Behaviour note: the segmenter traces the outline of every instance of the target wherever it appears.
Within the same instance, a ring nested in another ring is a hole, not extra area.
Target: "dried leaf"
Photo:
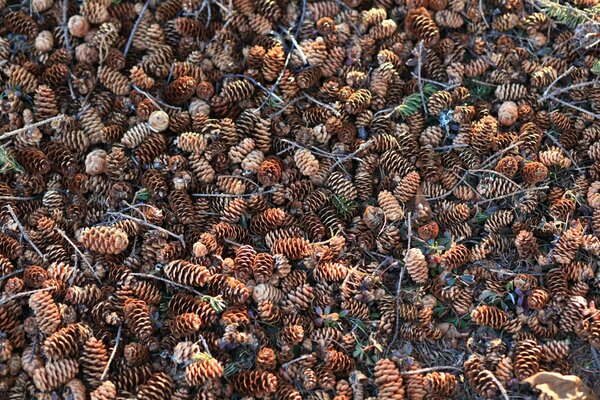
[[[545,372],[540,372],[522,381],[528,383],[544,394],[555,400],[599,400],[600,398],[592,392],[592,390],[586,385],[585,385],[579,377],[572,375],[563,375],[559,373]]]

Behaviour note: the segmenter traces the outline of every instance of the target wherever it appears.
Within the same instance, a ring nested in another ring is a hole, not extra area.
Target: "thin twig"
[[[425,368],[415,370],[407,371],[403,371],[399,373],[404,376],[409,375],[422,374],[420,373],[429,372],[443,370],[462,371],[464,369],[454,366],[437,366],[433,367]]]
[[[64,231],[57,227],[53,229],[60,234],[74,249],[79,255],[82,259],[84,263],[89,269],[92,273],[98,282],[102,282],[98,276],[92,266],[87,260],[85,256],[73,242],[69,238]]]
[[[267,93],[267,97],[265,99],[261,104],[257,110],[261,110],[269,100],[271,96],[275,96],[275,91],[279,85],[280,82],[289,63],[293,52],[290,50],[287,55],[284,65],[280,73],[272,87]],[[279,101],[284,104],[284,101],[280,99]]]
[[[0,281],[7,279],[13,276],[17,275],[21,273],[25,270],[25,268],[21,268],[21,269],[16,270],[4,275],[0,277]]]
[[[547,132],[545,134],[554,144],[557,147],[562,151],[567,158],[569,158],[575,167],[580,173],[584,171],[583,170],[572,156],[570,152],[565,149],[559,141]]]
[[[68,19],[67,21],[68,13],[68,0],[63,0],[62,9],[62,27],[65,45],[65,46],[70,54],[72,53],[72,48],[70,43],[68,27]]]
[[[483,10],[483,4],[482,0],[479,0],[479,2],[478,6],[480,15],[483,21],[488,29],[490,28],[490,26],[487,21],[485,17],[485,14]]]
[[[177,283],[171,280],[158,276],[150,274],[144,273],[132,273],[131,275],[133,276],[142,278],[158,280],[170,285],[178,287],[184,289],[193,293],[199,296],[204,296],[205,294],[200,292],[189,286]]]
[[[128,215],[118,212],[109,212],[108,215],[112,215],[120,217],[134,221],[141,225],[147,226],[156,230],[162,232],[171,236],[177,239],[184,244],[186,244],[182,235],[177,235],[174,233],[156,225],[150,223],[144,220]]]
[[[557,98],[557,97],[553,96],[549,96],[549,100],[550,99],[559,103],[565,106],[579,111],[589,115],[597,119],[600,119],[600,114],[593,113],[580,107],[576,106]]]
[[[422,60],[424,56],[423,52],[424,50],[424,43],[422,39],[418,44],[417,51],[417,73],[418,85],[420,96],[422,100],[422,105],[425,115],[427,115],[427,109],[426,100],[425,96],[423,92],[422,69]]]
[[[35,293],[40,292],[52,290],[56,289],[55,285],[50,287],[48,287],[34,290],[30,291],[22,292],[18,293],[6,298],[0,299],[0,305],[6,304],[8,302],[14,299],[28,296]]]
[[[213,357],[211,352],[205,339],[203,336],[204,335],[199,334],[199,340],[202,344],[206,352],[209,356]]]
[[[472,205],[474,206],[478,206],[485,203],[510,197],[518,194],[523,193],[534,191],[545,190],[549,188],[549,186],[543,186],[541,187],[529,188],[517,191],[506,195],[500,196],[494,198],[482,200]]]
[[[126,57],[130,48],[131,47],[134,36],[149,5],[150,4],[150,0],[146,0],[134,25],[127,41],[124,49],[123,54]]]
[[[64,118],[64,114],[63,116],[62,114],[57,116],[46,119],[33,124],[27,125],[21,128],[5,133],[4,134],[0,136],[0,140],[3,140],[9,138],[22,132],[24,132],[30,129],[44,125],[52,122],[56,120],[59,120]]]
[[[46,257],[31,239],[29,235],[25,229],[20,222],[11,206],[8,203],[6,206],[11,216],[17,225],[22,235],[25,239],[32,247],[44,261],[46,261]]]
[[[282,368],[287,369],[289,366],[290,365],[300,361],[301,361],[314,356],[311,354],[308,354],[301,356],[283,364],[282,363]]]
[[[173,106],[168,104],[157,98],[149,94],[135,85],[131,85],[133,89],[142,94],[152,102],[157,108],[161,108],[161,106],[176,110],[181,111],[180,107]]]
[[[267,102],[269,97],[272,96],[278,101],[284,104],[284,100],[272,92],[259,82],[257,81],[253,78],[249,76],[241,74],[231,74],[226,76],[227,79],[228,77],[235,78],[240,78],[245,79],[249,81],[264,91],[268,93],[267,99],[264,101]]]
[[[332,106],[328,104],[322,102],[311,96],[306,93],[303,93],[303,96],[310,101],[320,106],[329,110],[334,113],[334,115],[339,117],[341,114]]]
[[[296,36],[290,35],[283,27],[279,27],[283,30],[285,36],[291,41],[292,45],[296,50],[301,60],[303,65],[309,65],[308,59],[307,58],[302,49],[298,43],[296,39]]]
[[[35,197],[24,197],[6,196],[0,196],[0,200],[8,200],[21,201],[25,201],[34,200],[37,198]]]
[[[194,197],[212,197],[227,198],[231,198],[250,197],[257,194],[268,194],[273,193],[277,191],[277,189],[271,189],[271,190],[259,192],[240,194],[238,195],[234,194],[212,193],[202,194],[204,193],[197,193],[191,195]]]
[[[119,325],[117,333],[115,340],[115,344],[112,350],[111,355],[106,366],[105,367],[100,379],[102,381],[104,380],[108,372],[110,366],[113,360],[116,355],[118,347],[120,342],[122,331],[122,325]]]
[[[570,68],[566,70],[563,74],[559,75],[556,79],[547,86],[542,96],[537,100],[540,104],[542,103],[551,96],[550,93],[551,88],[555,86],[558,82],[560,80],[568,75],[572,72],[575,67],[571,66]]]
[[[505,148],[500,150],[489,157],[482,163],[482,168],[484,168],[488,166],[494,159],[503,155],[510,150],[519,146],[522,144],[522,141],[518,141]]]
[[[295,39],[297,39],[299,35],[301,29],[306,13],[306,0],[302,0],[302,8],[300,16],[296,29],[294,36]]]
[[[510,400],[510,398],[506,390],[502,384],[493,373],[489,373],[486,375],[492,379],[492,380],[496,385],[500,391],[502,395],[502,397],[506,400]]]

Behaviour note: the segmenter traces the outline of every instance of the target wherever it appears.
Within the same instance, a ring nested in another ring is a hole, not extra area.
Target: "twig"
[[[496,385],[500,391],[502,395],[502,397],[506,400],[510,400],[510,398],[506,390],[502,384],[493,373],[489,373],[486,375],[492,379],[492,380]]]
[[[173,286],[179,287],[186,290],[191,292],[199,296],[204,296],[205,294],[200,292],[189,286],[177,283],[171,280],[165,278],[150,274],[144,273],[132,273],[131,275],[133,276],[142,278],[158,280]]]
[[[592,356],[592,358],[597,369],[600,369],[600,358],[598,354],[598,353],[594,347],[595,346],[590,345],[591,352]]]
[[[594,80],[595,81],[588,81],[570,85],[563,88],[559,88],[551,92],[548,96],[555,96],[562,93],[570,91],[574,89],[578,89],[580,88],[598,84],[598,82]]]
[[[130,48],[131,47],[134,36],[149,5],[150,4],[150,0],[146,0],[134,25],[127,41],[124,49],[123,54],[126,57]]]
[[[30,129],[50,123],[56,120],[63,119],[64,115],[63,116],[62,114],[57,116],[46,119],[33,124],[27,125],[21,128],[5,133],[4,134],[0,136],[0,140],[3,140],[9,138],[22,132],[24,132]]]
[[[273,193],[277,191],[277,189],[271,189],[271,190],[259,192],[241,194],[237,195],[233,194],[213,193],[206,193],[208,194],[198,193],[192,194],[193,197],[210,197],[229,198],[250,197],[257,194],[266,194]]]
[[[28,296],[35,293],[40,292],[52,290],[56,289],[55,285],[50,287],[48,287],[34,290],[30,291],[22,292],[18,293],[7,298],[4,298],[0,300],[0,305],[6,304],[8,302],[14,299]]]
[[[245,79],[249,81],[264,91],[268,94],[267,98],[263,104],[263,105],[267,102],[269,97],[272,96],[278,101],[284,104],[284,100],[272,92],[259,82],[257,81],[253,78],[249,76],[241,74],[230,74],[232,75],[227,75],[226,78],[228,77],[237,78],[241,78]]]
[[[404,376],[407,375],[411,375],[420,374],[425,372],[429,372],[443,370],[461,371],[464,369],[454,366],[435,366],[437,367],[432,367],[419,369],[410,371],[403,371],[399,373]]]
[[[202,344],[206,352],[209,356],[213,357],[211,353],[207,343],[203,335],[199,334],[199,340]]]
[[[464,181],[469,174],[467,171],[452,188],[446,192],[439,196],[428,198],[430,197],[425,197],[427,200],[432,201],[439,200],[444,198],[453,193],[456,188]],[[454,174],[457,175],[459,174]]]
[[[292,45],[296,50],[298,53],[303,65],[309,65],[308,58],[307,60],[306,56],[298,43],[296,39],[296,35],[293,36],[288,33],[284,28],[280,26],[280,27],[283,31],[286,37],[291,41]]]
[[[283,368],[287,369],[289,366],[290,365],[300,361],[301,361],[314,356],[311,354],[307,354],[302,356],[301,356],[283,364],[282,363],[282,368]]]
[[[562,100],[561,100],[554,96],[549,96],[549,100],[550,99],[559,103],[567,107],[569,107],[589,115],[597,119],[600,119],[600,114],[593,113],[580,107],[571,104]]]
[[[17,225],[22,235],[25,239],[32,247],[44,261],[46,261],[46,257],[36,245],[34,244],[29,235],[25,229],[20,222],[11,206],[8,204],[6,204],[6,208],[7,208],[11,216]]]
[[[142,94],[152,102],[157,108],[161,108],[161,106],[176,110],[181,111],[181,107],[172,106],[166,103],[159,99],[154,97],[138,87],[139,86],[133,85],[132,84],[132,88],[138,92]]]
[[[169,235],[177,239],[184,244],[186,244],[182,235],[177,235],[170,231],[141,219],[128,215],[118,212],[109,212],[108,215],[112,215],[117,216],[134,221],[142,225],[147,226],[154,229]]]
[[[505,148],[500,150],[487,158],[482,164],[483,168],[487,167],[496,157],[499,157],[503,155],[510,150],[519,146],[522,144],[522,141],[518,141]]]
[[[85,256],[73,242],[68,237],[64,231],[57,227],[53,228],[57,232],[72,246],[82,259],[84,263],[89,269],[92,273],[98,282],[102,282],[98,276],[94,270],[92,266],[87,260]]]
[[[301,29],[306,13],[306,0],[302,0],[302,8],[300,16],[296,29],[294,36],[294,39],[297,39],[299,35]]]
[[[473,204],[473,206],[478,206],[484,203],[485,203],[501,199],[506,198],[522,193],[533,191],[545,190],[549,188],[549,186],[543,186],[541,187],[529,188],[517,191],[506,195],[500,196],[494,198],[482,200],[478,202]]]
[[[70,54],[72,53],[72,48],[70,43],[68,27],[68,19],[67,21],[68,13],[68,0],[63,0],[62,9],[62,28],[64,37],[65,45],[67,49]]]
[[[277,88],[278,87],[281,80],[283,77],[285,69],[286,70],[291,58],[291,56],[293,52],[290,50],[287,55],[284,65],[280,73],[272,87],[267,93],[267,96],[257,110],[261,110],[269,100],[271,96],[275,96],[274,92]],[[279,100],[277,100],[284,104],[284,101],[280,99]]]
[[[424,43],[422,39],[418,44],[417,51],[417,73],[418,85],[420,96],[422,100],[422,105],[425,115],[427,115],[427,109],[426,100],[425,96],[423,92],[422,69],[422,60],[424,56],[423,52],[424,50]]]
[[[0,277],[0,281],[7,279],[13,276],[17,275],[21,273],[26,269],[22,268],[17,270],[16,270],[9,273]]]
[[[570,152],[565,149],[559,141],[547,132],[545,134],[554,144],[556,146],[564,153],[566,157],[570,159],[570,160],[578,171],[581,173],[584,170],[578,164],[572,156]]]
[[[303,96],[309,100],[310,101],[320,106],[329,110],[334,113],[334,115],[339,117],[341,114],[332,106],[328,104],[322,102],[307,94],[308,93],[303,93]]]
[[[122,331],[122,325],[119,325],[117,333],[115,340],[115,344],[112,350],[111,355],[106,366],[105,367],[100,379],[100,382],[104,380],[108,372],[110,366],[113,360],[116,355],[118,347],[120,342]]]
[[[35,197],[24,197],[6,196],[0,196],[0,200],[6,200],[25,201],[34,200],[37,198]]]
[[[489,173],[500,177],[510,182],[516,186],[517,188],[521,189],[521,186],[515,182],[505,175],[501,173],[494,170],[484,169],[472,169],[466,170],[462,169],[465,171],[469,174],[471,175],[475,175],[475,173]]]
[[[482,0],[479,0],[479,2],[478,6],[480,15],[487,28],[490,28],[490,26],[487,21],[485,17],[485,14],[483,10],[483,4]]]
[[[570,68],[566,70],[563,74],[559,75],[555,80],[548,85],[541,98],[537,100],[540,104],[542,103],[552,95],[549,95],[550,91],[551,88],[555,86],[558,82],[560,80],[568,75],[572,72],[575,67],[571,66]]]

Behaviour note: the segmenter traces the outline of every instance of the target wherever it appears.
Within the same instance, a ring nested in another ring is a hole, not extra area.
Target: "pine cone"
[[[129,244],[128,235],[120,229],[111,227],[101,226],[99,227],[85,228],[77,232],[77,238],[84,246],[94,252],[102,254],[118,254],[125,250]]]

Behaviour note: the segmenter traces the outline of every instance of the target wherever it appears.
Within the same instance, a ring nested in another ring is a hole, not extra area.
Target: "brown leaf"
[[[590,388],[582,382],[579,377],[572,375],[563,375],[559,373],[545,372],[540,372],[522,381],[528,383],[544,394],[555,400],[600,400],[598,396],[594,394]]]

